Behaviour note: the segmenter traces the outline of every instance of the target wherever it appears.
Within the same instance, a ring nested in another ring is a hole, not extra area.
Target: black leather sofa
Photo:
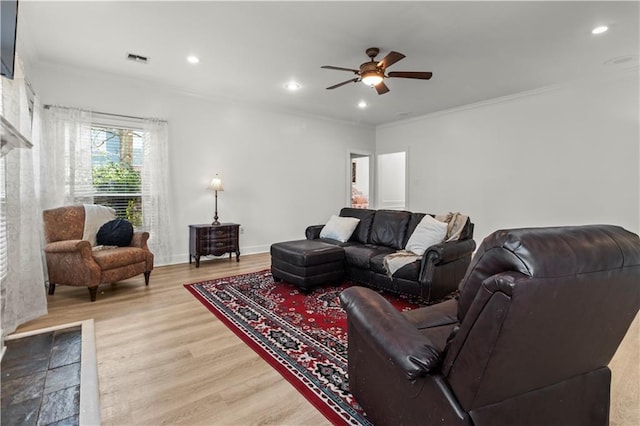
[[[324,225],[308,226],[305,232],[307,240],[316,240],[342,247],[345,255],[344,272],[347,279],[392,292],[419,296],[428,301],[438,300],[456,290],[471,260],[472,254],[476,246],[473,238],[473,222],[467,221],[458,240],[433,245],[425,253],[422,259],[406,265],[397,271],[391,279],[387,274],[383,262],[385,256],[404,248],[409,238],[426,213],[404,211],[343,208],[340,212],[341,217],[354,217],[361,220],[347,243],[329,239],[320,239],[320,233]]]
[[[640,240],[637,235],[616,226],[590,226],[522,229],[498,231],[485,239],[479,248],[462,282],[459,298],[403,313],[399,312],[377,293],[362,287],[351,287],[341,293],[341,302],[347,313],[348,333],[348,373],[350,390],[373,424],[436,425],[608,425],[611,372],[607,366],[640,308]]]

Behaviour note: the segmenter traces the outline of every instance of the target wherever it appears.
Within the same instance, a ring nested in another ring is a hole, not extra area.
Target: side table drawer
[[[212,250],[227,249],[235,249],[236,244],[235,241],[228,239],[230,240],[206,240],[202,241],[202,246],[203,254],[207,253]]]
[[[209,229],[204,229],[200,230],[200,235],[199,235],[201,239],[214,240],[230,238],[231,234],[230,229],[226,228],[222,229],[217,229],[211,228]]]

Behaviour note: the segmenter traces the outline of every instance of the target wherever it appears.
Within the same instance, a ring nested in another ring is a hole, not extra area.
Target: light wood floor
[[[155,268],[152,274],[150,286],[145,288],[142,276],[112,285],[100,286],[96,303],[90,303],[88,289],[58,286],[54,296],[48,296],[49,314],[19,327],[19,332],[93,318],[95,323],[102,421],[104,425],[159,424],[213,425],[224,424],[328,424],[325,418],[281,376],[238,338],[184,288],[183,284],[265,269],[270,266],[269,254],[241,256],[241,261],[222,259],[202,261],[200,268],[186,264]],[[611,415],[611,425],[640,425],[640,398],[639,317],[634,324],[610,365],[613,373]]]

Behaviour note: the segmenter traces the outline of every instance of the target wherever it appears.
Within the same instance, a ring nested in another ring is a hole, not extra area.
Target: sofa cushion
[[[383,256],[392,253],[392,249],[386,247],[382,247],[358,245],[354,245],[352,246],[344,247],[345,256],[345,260],[348,265],[364,269],[370,269],[370,259],[381,254]]]
[[[421,267],[421,260],[418,260],[406,265],[399,269],[393,274],[393,278],[402,278],[407,280],[418,281],[419,276]],[[385,269],[384,264],[384,258],[388,253],[377,255],[370,259],[370,266],[371,270],[379,274],[387,275],[386,267]]]
[[[117,268],[141,262],[146,262],[147,251],[143,249],[134,247],[120,247],[116,248],[96,251],[93,251],[93,257],[103,271],[105,270]]]
[[[376,211],[367,209],[343,208],[340,212],[340,217],[354,217],[361,220],[352,235],[350,240],[366,244],[369,242],[369,236],[372,224]]]
[[[378,210],[374,215],[370,237],[370,243],[374,245],[390,247],[398,250],[404,248],[405,238],[408,223],[412,213],[406,211]]]
[[[359,222],[359,219],[350,217],[340,217],[333,214],[330,219],[320,232],[320,238],[327,239],[333,239],[342,242],[347,242],[350,238]]]

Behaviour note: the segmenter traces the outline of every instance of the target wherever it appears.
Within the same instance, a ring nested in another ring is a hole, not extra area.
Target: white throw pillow
[[[332,215],[330,219],[320,232],[320,238],[327,238],[337,240],[341,242],[347,242],[351,236],[361,219],[350,217],[343,217]]]
[[[412,252],[417,255],[422,256],[429,247],[435,244],[442,242],[446,236],[448,225],[435,219],[429,215],[426,215],[417,226],[407,242],[405,249]]]

